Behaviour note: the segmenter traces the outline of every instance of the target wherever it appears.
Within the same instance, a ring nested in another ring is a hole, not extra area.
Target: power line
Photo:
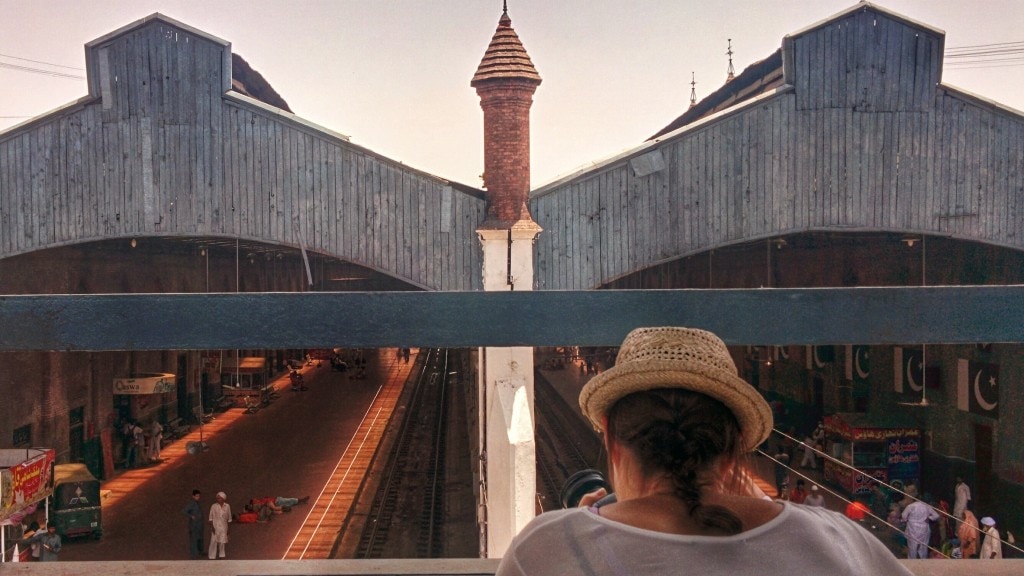
[[[953,69],[974,69],[1024,66],[1024,59],[1017,56],[1024,56],[1024,41],[1006,42],[952,47],[945,50],[946,67]]]
[[[36,60],[20,57],[0,53],[0,57],[8,58],[18,60],[55,67],[82,71],[83,69],[79,67],[68,66]]]
[[[947,53],[956,51],[971,50],[982,48],[1000,47],[1019,46],[1024,46],[1024,41],[1015,41],[1013,42],[993,43],[989,44],[971,45],[952,47],[948,47],[946,50]]]
[[[773,428],[772,433],[776,434],[796,446],[809,448],[818,457],[824,461],[828,461],[841,468],[847,469],[853,474],[863,475],[871,479],[872,485],[880,485],[892,492],[915,501],[924,501],[891,484],[873,477],[870,473],[859,469],[825,452],[807,444],[777,428]],[[759,448],[756,452],[798,476],[802,477],[811,482],[818,483],[813,479],[788,464],[779,461]],[[952,520],[955,528],[964,523],[963,519],[957,518],[945,511],[926,502],[931,507],[941,516],[945,516],[948,521]],[[879,522],[902,533],[902,530],[870,511],[866,513]],[[1006,538],[1000,538],[1001,546],[1012,548],[1020,553],[1024,551]],[[833,491],[827,490],[832,494],[848,504],[852,502],[852,498],[848,498]],[[928,546],[928,548],[946,556],[940,551]]]
[[[5,68],[38,74],[54,77],[81,80],[86,78],[84,76],[47,70],[31,67],[12,64],[4,62],[0,62],[0,68]]]

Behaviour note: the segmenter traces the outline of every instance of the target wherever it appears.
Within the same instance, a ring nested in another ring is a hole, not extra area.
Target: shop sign
[[[919,475],[920,465],[920,446],[917,438],[892,438],[888,444],[888,464],[890,477],[908,480],[916,480]]]
[[[155,373],[151,374],[141,374],[133,377],[125,378],[115,378],[113,381],[113,391],[115,395],[131,395],[158,394],[172,392],[176,389],[176,375],[168,373]]]
[[[31,449],[36,455],[0,471],[0,518],[6,518],[19,511],[28,507],[50,495],[53,489],[53,482],[52,473],[55,453],[53,449]],[[17,452],[26,452],[18,448]]]
[[[221,357],[221,353],[219,353],[205,354],[201,356],[202,370],[211,373],[220,373]]]
[[[853,473],[853,483],[852,492],[855,494],[869,494],[874,486],[879,482],[887,483],[888,479],[888,475],[886,469],[875,469],[873,470],[866,470]]]
[[[909,428],[858,428],[853,430],[853,440],[881,441],[896,437],[909,438],[916,438],[920,436],[920,430]]]

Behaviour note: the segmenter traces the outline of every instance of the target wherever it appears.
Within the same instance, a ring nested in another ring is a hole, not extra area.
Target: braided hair
[[[607,434],[634,454],[643,473],[647,475],[665,474],[672,479],[674,495],[685,504],[689,515],[701,526],[730,535],[742,532],[742,522],[735,514],[721,506],[702,503],[702,490],[722,479],[716,478],[715,466],[723,455],[739,458],[741,450],[740,428],[731,411],[718,401],[700,393],[674,388],[649,390],[630,394],[617,401],[608,412]]]

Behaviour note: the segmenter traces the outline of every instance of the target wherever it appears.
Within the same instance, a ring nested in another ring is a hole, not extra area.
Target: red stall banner
[[[53,490],[53,469],[55,454],[53,449],[10,449],[0,450],[0,520],[6,519],[24,509],[49,496]]]

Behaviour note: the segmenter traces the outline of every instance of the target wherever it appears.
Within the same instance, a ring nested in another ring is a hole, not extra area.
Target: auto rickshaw
[[[64,537],[89,535],[98,540],[102,534],[100,491],[100,482],[90,472],[85,464],[76,463],[74,464],[62,464],[54,466],[54,489],[51,502],[51,520],[55,522],[58,534]]]

